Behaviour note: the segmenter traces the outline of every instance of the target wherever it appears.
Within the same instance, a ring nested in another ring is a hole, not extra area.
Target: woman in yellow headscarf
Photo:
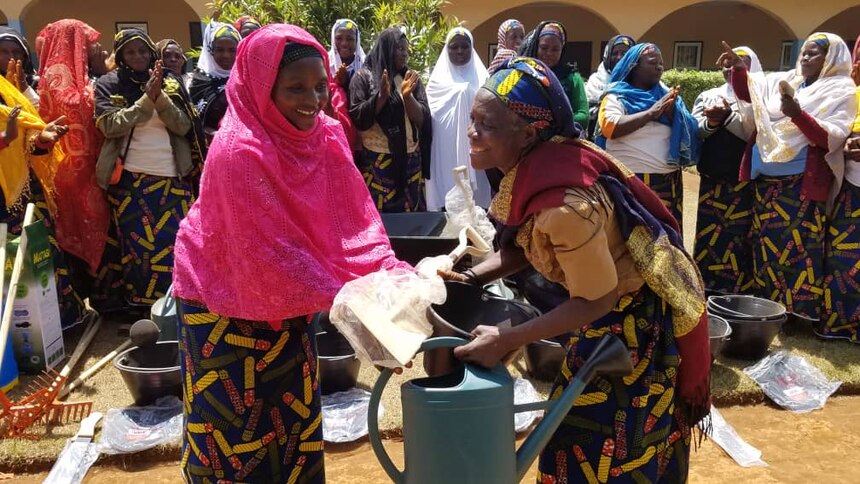
[[[46,124],[40,117],[38,111],[18,88],[0,75],[0,161],[0,186],[3,202],[0,206],[0,223],[7,223],[10,235],[20,235],[22,228],[24,209],[27,203],[35,203],[35,218],[44,220],[46,226],[51,230],[53,217],[56,213],[54,179],[58,166],[65,156],[57,141],[69,131],[64,116]],[[72,286],[67,265],[55,239],[51,237],[56,278],[64,325],[70,325],[80,320],[84,305]]]

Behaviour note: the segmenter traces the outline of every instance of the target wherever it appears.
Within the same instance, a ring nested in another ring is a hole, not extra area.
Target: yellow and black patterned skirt
[[[122,274],[127,302],[133,305],[150,305],[165,294],[172,282],[173,250],[180,222],[186,215],[194,200],[189,182],[173,178],[141,174],[123,171],[120,181],[109,187],[108,197],[120,245]]]
[[[824,240],[826,228],[825,203],[811,200],[801,194],[803,175],[779,177],[759,177],[754,181],[755,193],[753,228],[754,257],[753,257],[756,282],[760,296],[784,304],[787,310],[804,318],[814,320],[820,318],[820,306],[823,293],[824,267]]]
[[[836,201],[826,240],[823,316],[820,323],[815,326],[816,333],[823,337],[846,339],[859,344],[858,327],[860,323],[860,188],[846,182]]]
[[[568,353],[551,392],[551,398],[556,398],[570,382],[605,333],[613,333],[623,341],[629,350],[634,364],[634,374],[621,378],[595,377],[576,400],[572,409],[540,456],[538,484],[628,482],[642,483],[663,482],[687,482],[691,433],[676,395],[675,386],[680,359],[673,331],[671,307],[645,285],[637,294],[624,296],[610,313],[594,323],[585,326],[571,338]]]
[[[752,242],[753,203],[755,196],[753,185],[749,182],[726,182],[702,174],[700,183],[694,256],[700,271],[707,290],[725,294],[737,294],[749,292],[754,289]]]
[[[421,212],[426,210],[425,187],[425,181],[422,174],[422,160],[420,150],[406,155],[406,167],[399,167],[395,165],[395,160],[391,154],[379,153],[364,149],[362,153],[362,173],[375,205],[380,213]]]
[[[680,232],[683,237],[683,198],[682,175],[681,169],[674,172],[666,174],[636,174],[646,185],[654,191],[679,224]]]
[[[183,474],[188,482],[212,482],[324,483],[322,419],[314,332],[307,318],[284,320],[280,331],[274,331],[268,323],[227,318],[210,312],[200,305],[180,300],[180,344],[182,363],[185,423],[181,462]]]

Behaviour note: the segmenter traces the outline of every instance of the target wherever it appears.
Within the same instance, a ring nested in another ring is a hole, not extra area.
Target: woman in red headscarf
[[[96,183],[95,164],[103,139],[94,122],[94,100],[93,85],[90,79],[90,62],[103,52],[99,44],[100,33],[80,20],[65,19],[47,25],[38,35],[40,65],[39,76],[40,115],[44,119],[54,119],[65,115],[71,132],[59,142],[67,155],[58,168],[55,180],[57,211],[55,226],[56,237],[62,249],[86,262],[90,269],[96,270],[99,265],[107,236],[110,214],[105,193]],[[103,66],[103,61],[94,65]]]

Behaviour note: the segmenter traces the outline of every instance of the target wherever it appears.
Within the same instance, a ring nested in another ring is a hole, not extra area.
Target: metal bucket
[[[710,345],[711,363],[715,360],[721,349],[724,344],[732,334],[732,329],[728,322],[723,318],[709,313],[708,318],[708,325]]]

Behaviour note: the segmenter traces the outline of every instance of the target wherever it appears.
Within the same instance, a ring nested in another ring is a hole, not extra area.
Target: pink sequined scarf
[[[267,25],[240,43],[234,68],[226,89],[230,106],[210,149],[202,179],[200,196],[181,225],[175,248],[174,296],[205,304],[210,311],[229,317],[269,322],[277,330],[281,320],[327,309],[344,283],[374,271],[405,265],[394,257],[381,221],[353,161],[342,125],[321,112],[313,129],[300,132],[277,110],[270,95],[286,42],[297,42],[315,47],[323,57],[323,64],[328,66],[327,53],[311,35],[295,25]]]

